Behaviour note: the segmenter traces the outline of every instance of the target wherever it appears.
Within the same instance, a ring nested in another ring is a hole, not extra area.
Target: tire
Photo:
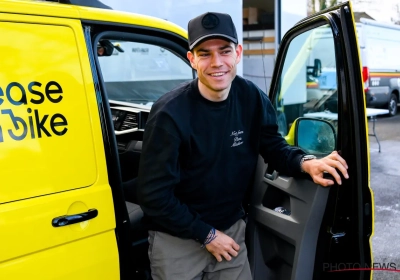
[[[389,111],[389,116],[395,116],[397,113],[397,102],[398,104],[397,96],[395,94],[391,94],[391,97],[388,103],[388,107],[387,107]]]

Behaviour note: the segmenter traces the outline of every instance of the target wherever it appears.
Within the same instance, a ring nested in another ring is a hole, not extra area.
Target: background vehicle
[[[375,107],[388,109],[390,116],[396,115],[399,98],[400,78],[400,60],[397,55],[398,50],[400,47],[400,27],[393,24],[381,23],[369,19],[361,18],[360,22],[356,23],[356,26],[362,64],[362,73],[364,85],[364,92],[366,96],[366,103],[367,107]],[[315,85],[311,91],[318,92],[322,94],[327,91],[334,91],[336,88],[336,79],[335,72],[328,68],[323,67]],[[321,41],[328,40],[329,34],[321,37]]]
[[[367,107],[381,107],[389,110],[389,115],[396,115],[397,111],[397,105],[399,100],[400,76],[400,59],[398,55],[398,51],[400,47],[400,27],[393,24],[387,24],[378,22],[368,19],[361,18],[359,23],[356,24],[357,32],[359,41],[362,64],[362,70]]]
[[[1,61],[0,92],[0,167],[2,178],[0,197],[0,279],[148,279],[147,230],[140,222],[142,213],[135,201],[135,180],[146,123],[152,102],[162,93],[196,76],[186,58],[187,48],[186,32],[177,25],[152,17],[71,5],[33,1],[4,1],[0,4],[0,30],[4,40],[0,40],[0,49],[5,55]],[[348,162],[350,178],[341,187],[323,188],[314,184],[309,177],[291,178],[277,172],[260,158],[249,199],[244,202],[248,210],[247,242],[250,262],[254,279],[335,279],[337,274],[328,272],[335,263],[356,263],[363,267],[372,263],[369,243],[373,221],[369,181],[367,127],[364,110],[364,96],[359,94],[363,87],[350,5],[344,4],[303,20],[286,34],[282,42],[271,84],[270,99],[277,106],[288,107],[279,100],[298,98],[297,94],[306,92],[307,43],[314,33],[328,28],[341,36],[332,37],[329,51],[335,58],[336,73],[347,73],[338,80],[337,129],[327,122],[314,117],[304,119],[303,111],[299,111],[295,122],[291,123],[288,142],[323,156],[336,147]],[[340,274],[355,279],[370,279],[370,271],[347,271]],[[99,56],[96,47],[103,44],[111,46],[111,51]],[[277,206],[290,210],[290,216],[274,211]]]

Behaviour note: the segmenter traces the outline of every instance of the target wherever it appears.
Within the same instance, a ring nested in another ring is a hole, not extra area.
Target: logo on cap
[[[209,13],[205,15],[202,20],[202,26],[207,29],[212,29],[219,25],[219,20],[217,16],[213,14]]]

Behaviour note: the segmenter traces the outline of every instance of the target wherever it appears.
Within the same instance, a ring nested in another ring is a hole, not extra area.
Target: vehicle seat
[[[119,153],[119,157],[120,165],[122,180],[124,182],[131,180],[137,177],[138,175],[140,156],[141,155],[142,141],[131,141],[128,147],[125,151]]]
[[[127,201],[137,204],[136,185],[136,179],[138,175],[139,165],[142,145],[142,141],[131,141],[126,151],[119,153],[119,158],[121,174],[125,199]]]
[[[150,269],[150,264],[147,253],[149,244],[148,243],[148,229],[140,222],[143,216],[143,212],[137,202],[137,197],[136,193],[137,185],[137,180],[139,165],[142,143],[141,141],[131,141],[128,147],[125,151],[119,153],[119,157],[123,189],[127,211],[129,216],[130,228],[131,254],[133,258],[134,268],[137,274],[142,276],[137,279],[152,279],[148,277]],[[147,277],[142,277],[144,274]]]
[[[132,243],[136,243],[143,240],[144,238],[147,242],[148,233],[147,229],[142,225],[141,220],[143,216],[143,212],[139,205],[137,204],[126,201],[126,205],[129,216],[130,224],[130,230]]]
[[[148,232],[146,228],[141,224],[141,219],[143,216],[143,212],[138,204],[132,203],[127,201],[126,205],[129,216],[130,221],[131,251],[132,261],[133,263],[132,268],[135,272],[135,279],[140,279],[147,280],[152,279],[150,275],[150,261],[148,257]]]
[[[143,211],[137,203],[136,189],[137,189],[136,183],[137,179],[136,178],[122,183],[124,192],[125,200],[130,222],[130,226],[131,240],[134,243],[139,241],[144,238],[147,242],[148,233],[146,228],[142,225],[141,220],[143,216]]]

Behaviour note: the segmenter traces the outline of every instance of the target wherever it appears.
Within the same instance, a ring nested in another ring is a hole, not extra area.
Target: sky
[[[351,0],[353,7],[354,12],[365,12],[378,21],[387,22],[393,22],[393,19],[399,21],[399,13],[396,11],[398,6],[400,9],[400,0]]]

